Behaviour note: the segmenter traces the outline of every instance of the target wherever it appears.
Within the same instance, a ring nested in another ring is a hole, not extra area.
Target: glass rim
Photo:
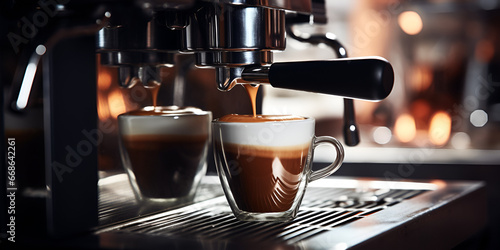
[[[149,117],[147,118],[156,117],[164,117],[187,116],[204,116],[211,115],[212,112],[189,106],[183,107],[179,107],[174,105],[172,106],[157,106],[155,107],[151,106],[147,106],[140,109],[132,110],[118,115],[118,117]],[[152,111],[159,108],[179,108],[176,110],[167,111],[164,113],[160,112],[148,114],[133,114],[133,112]]]
[[[216,118],[212,120],[212,123],[219,124],[242,124],[251,125],[251,124],[255,125],[260,124],[279,123],[289,123],[306,122],[315,121],[315,118],[311,117],[303,116],[299,116],[305,119],[297,120],[283,120],[271,121],[251,122],[239,122],[229,121],[231,122],[226,121],[222,121],[218,120],[221,118]]]

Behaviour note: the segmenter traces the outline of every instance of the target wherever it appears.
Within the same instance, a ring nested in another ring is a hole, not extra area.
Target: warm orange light
[[[112,80],[110,73],[106,71],[102,70],[102,67],[100,71],[98,74],[98,89],[102,91],[105,90],[106,90],[110,87]]]
[[[423,91],[429,88],[433,80],[433,73],[431,68],[427,66],[416,66],[418,67],[414,67],[412,72],[411,79],[411,84],[412,88],[416,91]]]
[[[100,95],[98,95],[98,116],[101,121],[107,120],[110,116],[108,104],[104,96]]]
[[[445,112],[441,111],[434,114],[431,120],[429,131],[429,138],[431,142],[435,145],[441,146],[445,144],[449,140],[451,131],[452,121],[450,115]]]
[[[427,100],[423,99],[416,99],[411,105],[411,112],[412,114],[415,118],[418,121],[426,119],[430,116],[431,111],[431,107]]]
[[[123,113],[126,112],[126,108],[123,96],[120,90],[116,89],[108,95],[108,101],[109,111],[111,115],[113,118],[117,118],[118,115]]]
[[[429,181],[433,184],[434,184],[439,187],[442,188],[447,186],[447,183],[445,181],[437,179]]]
[[[394,132],[396,136],[401,142],[406,143],[411,141],[415,138],[416,134],[416,127],[414,118],[411,115],[407,114],[401,114],[403,115],[399,116],[395,123],[395,125]]]
[[[402,13],[401,13],[398,18],[398,23],[402,30],[406,33],[410,35],[415,35],[421,32],[423,25],[422,19],[418,13],[414,11],[406,11]]]

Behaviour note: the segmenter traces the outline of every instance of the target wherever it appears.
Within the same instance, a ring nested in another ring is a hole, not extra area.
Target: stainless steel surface
[[[107,14],[112,17],[108,26],[99,31],[97,44],[98,50],[101,54],[101,64],[120,67],[120,82],[122,86],[129,86],[133,78],[139,74],[137,68],[143,65],[174,65],[174,59],[172,53],[187,52],[194,52],[197,66],[219,67],[218,74],[216,81],[220,90],[225,91],[230,90],[241,76],[242,67],[246,65],[264,65],[272,63],[272,50],[285,50],[285,9],[306,12],[311,12],[311,1],[198,1],[192,11],[168,11],[144,12],[132,6],[124,9],[130,14],[122,17],[124,11],[121,6],[113,8]],[[159,4],[154,1],[143,1],[140,5],[143,9],[157,9]],[[164,9],[171,8],[167,4]]]
[[[121,20],[120,17],[114,17],[120,10],[115,11],[111,10],[106,13],[110,16],[110,20],[105,27],[99,30],[96,35],[97,39],[96,47],[99,52],[118,51],[133,51],[137,52],[144,51],[167,52],[175,52],[179,49],[177,41],[179,38],[180,32],[168,28],[165,23],[157,18],[145,16],[140,13],[136,13],[137,11],[128,10],[131,20]]]
[[[159,53],[155,51],[109,51],[101,53],[101,61],[102,65],[119,66],[137,66],[141,65],[164,66],[172,66],[174,63],[174,53]]]
[[[371,249],[382,247],[396,248],[401,247],[404,241],[405,248],[451,247],[480,228],[485,223],[484,184],[478,183],[433,181],[429,182],[396,182],[372,180],[359,180],[340,178],[330,178],[312,182],[309,186],[297,218],[291,222],[283,223],[243,222],[236,220],[232,214],[224,196],[207,197],[203,189],[212,188],[211,193],[220,186],[216,176],[206,176],[200,197],[205,197],[198,202],[181,207],[101,228],[95,232],[111,248],[117,239],[133,238],[136,244],[148,249],[149,244],[142,245],[137,243],[146,240],[152,242],[175,242],[176,247],[186,246],[195,242],[203,247],[221,245],[226,245],[226,249],[261,246],[267,249],[287,248],[300,249],[352,249],[360,247]],[[427,234],[435,234],[434,238],[419,237]],[[109,203],[107,212],[100,215],[109,214]],[[433,231],[439,227],[441,231]],[[411,233],[417,229],[419,233]]]
[[[99,225],[103,226],[142,216],[162,210],[175,208],[173,207],[162,207],[159,205],[139,204],[136,199],[127,176],[126,174],[119,174],[101,178],[99,182]],[[206,179],[201,184],[197,194],[193,202],[199,202],[214,198],[223,195],[222,189],[218,185],[214,185],[214,180]]]
[[[241,78],[241,72],[244,66],[253,65],[268,65],[273,63],[272,56],[273,51],[281,51],[285,49],[285,11],[307,16],[316,13],[323,13],[315,9],[324,9],[324,4],[313,5],[312,1],[305,0],[295,1],[288,0],[282,1],[262,1],[258,0],[242,1],[227,0],[223,1],[166,1],[137,0],[135,5],[131,4],[112,8],[106,13],[112,17],[108,27],[103,28],[98,34],[98,51],[103,54],[101,61],[104,65],[117,66],[122,68],[126,65],[138,66],[144,64],[163,64],[170,65],[174,64],[173,57],[169,53],[190,52],[195,54],[197,66],[219,67],[216,79],[219,91],[227,91],[237,84],[245,82]],[[138,74],[136,68],[126,68],[119,71],[131,71],[129,79]],[[123,80],[120,85],[128,86],[130,81]]]
[[[192,7],[192,5],[198,0],[166,0],[168,1],[162,0],[135,0],[134,2],[139,6],[145,10],[161,10],[166,8],[179,9],[184,9]]]
[[[312,4],[310,0],[216,0],[199,0],[206,2],[215,2],[234,5],[247,6],[261,6],[269,8],[276,8],[283,9],[305,13],[311,13],[312,9]],[[160,9],[170,8],[177,9],[183,9],[191,7],[197,0],[170,0],[166,1],[162,0],[135,0],[138,6],[140,6],[144,9],[153,9],[151,10]]]
[[[270,66],[253,66],[248,67],[245,67],[241,74],[242,79],[246,81],[253,82],[265,83],[269,83],[269,72]]]
[[[110,17],[110,21],[106,23],[106,27],[100,29],[96,36],[97,40],[96,47],[98,53],[100,53],[100,60],[102,65],[118,67],[119,85],[125,87],[131,87],[138,82],[142,83],[145,86],[151,85],[150,80],[161,82],[157,68],[164,66],[172,67],[175,62],[174,55],[179,52],[180,46],[180,31],[170,29],[163,15],[156,15],[150,16],[145,14],[139,9],[129,6],[125,10],[118,7],[110,8],[106,15]],[[129,14],[125,17],[121,16],[125,11]],[[165,16],[176,16],[174,14]]]
[[[216,80],[219,90],[225,91],[229,90],[237,83],[236,79],[241,78],[241,67],[248,65],[264,65],[272,63],[272,50],[285,50],[285,10],[281,10],[262,7],[242,7],[238,5],[216,4],[203,4],[190,18],[190,23],[183,32],[184,42],[182,52],[196,52],[196,65],[218,67]]]
[[[190,17],[190,24],[186,27],[185,34],[186,39],[183,45],[183,51],[200,51],[223,50],[231,51],[264,50],[283,50],[285,47],[285,15],[284,10],[279,10],[260,7],[245,7],[229,5],[215,4],[203,4]]]
[[[144,65],[140,66],[120,66],[118,69],[118,80],[119,86],[128,88],[132,88],[137,84],[142,84],[145,88],[150,87],[159,86],[161,83],[161,67],[164,66],[156,65],[158,66],[152,65]]]
[[[312,12],[312,5],[311,1],[307,0],[220,0],[219,2],[237,5],[250,6],[260,6],[272,8],[276,8],[289,10],[308,13]],[[214,2],[216,1],[210,0],[202,0],[209,2]]]
[[[200,66],[213,66],[220,67],[224,66],[231,67],[239,67],[249,65],[262,65],[271,64],[273,60],[273,55],[271,51],[260,51],[256,50],[248,51],[217,51],[199,52],[195,54],[196,58],[196,64]]]
[[[215,72],[217,87],[220,91],[228,91],[232,89],[237,83],[237,82],[241,75],[243,70],[243,67],[234,67],[230,68],[222,67],[216,67]]]

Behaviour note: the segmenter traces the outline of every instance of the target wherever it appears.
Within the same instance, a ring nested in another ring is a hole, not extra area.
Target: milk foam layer
[[[313,118],[305,118],[300,120],[294,119],[274,121],[256,122],[226,122],[218,120],[215,120],[212,125],[213,126],[214,140],[221,141],[225,143],[239,144],[261,146],[282,147],[298,146],[310,143],[314,135],[314,127],[315,122]]]
[[[300,120],[305,120],[306,118],[300,116],[288,115],[258,115],[254,116],[250,115],[246,115],[230,114],[231,115],[226,115],[218,119],[218,121],[225,122],[244,122],[248,123],[248,122],[252,123],[263,122],[277,122],[281,121]]]
[[[186,107],[182,108],[175,106],[157,107],[146,107],[140,110],[131,111],[118,116],[119,127],[122,135],[192,135],[204,135],[209,134],[210,126],[207,126],[212,119],[211,112],[192,107]]]

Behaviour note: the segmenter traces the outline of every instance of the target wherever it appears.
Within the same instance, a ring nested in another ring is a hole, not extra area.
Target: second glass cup
[[[210,123],[212,119],[211,112],[189,107],[181,108],[174,106],[164,107],[147,107],[141,110],[132,111],[118,116],[121,157],[137,200],[143,202],[169,204],[173,205],[192,201],[201,179],[206,173],[207,163],[206,159],[210,138]]]
[[[237,219],[247,221],[288,221],[295,218],[304,194],[308,182],[326,177],[338,170],[342,163],[344,156],[344,151],[340,142],[333,137],[325,136],[316,137],[314,132],[315,122],[314,118],[283,116],[273,116],[260,119],[245,119],[227,120],[223,118],[214,120],[212,124],[212,129],[215,161],[222,186],[229,204]],[[317,171],[311,169],[314,150],[317,146],[327,144],[334,146],[336,153],[336,158],[333,163]]]

